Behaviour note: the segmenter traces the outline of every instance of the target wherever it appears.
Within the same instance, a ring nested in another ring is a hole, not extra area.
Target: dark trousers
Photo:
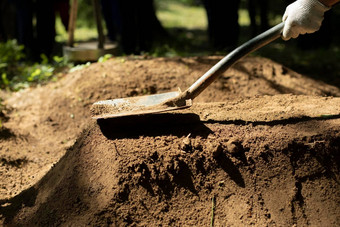
[[[103,13],[110,39],[115,40],[118,35],[119,37],[119,41],[124,53],[129,54],[137,54],[141,52],[150,50],[155,33],[159,33],[162,29],[160,24],[155,15],[155,12],[153,4],[153,0],[102,0]]]
[[[269,28],[268,13],[268,0],[248,0],[248,9],[251,25],[252,32],[252,36],[256,36],[259,32],[263,32]],[[259,13],[260,17],[260,23],[259,26],[256,20],[256,17]],[[257,28],[260,27],[260,29]]]
[[[24,44],[27,51],[32,58],[39,59],[39,54],[44,54],[48,56],[52,53],[54,42],[55,44],[55,21],[54,0],[14,0],[16,8],[17,22],[17,30],[18,28],[17,37],[19,44]],[[33,19],[34,15],[36,18],[36,26],[33,26]]]
[[[239,30],[240,30],[238,22],[238,11],[240,0],[229,0],[227,1],[223,0],[217,1],[219,0],[204,0],[203,2],[206,10],[208,21],[208,32],[211,44],[214,48],[222,50],[235,47],[237,43],[239,35]]]

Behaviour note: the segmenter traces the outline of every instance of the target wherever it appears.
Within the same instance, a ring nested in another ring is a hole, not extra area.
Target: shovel
[[[124,98],[109,100],[99,101],[93,104],[91,108],[91,114],[93,119],[101,119],[114,118],[126,116],[140,115],[157,113],[188,108],[192,106],[192,100],[196,97],[214,81],[224,72],[236,62],[243,57],[260,48],[280,37],[284,26],[284,21],[248,41],[231,52],[222,59],[202,76],[184,92],[179,91],[157,94]]]

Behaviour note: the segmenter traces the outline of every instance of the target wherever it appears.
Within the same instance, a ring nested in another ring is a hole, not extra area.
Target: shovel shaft
[[[68,40],[67,45],[71,47],[73,47],[74,41],[74,32],[76,23],[78,7],[78,0],[73,0],[71,4],[70,16],[69,20],[68,31]]]
[[[234,50],[227,55],[216,64],[184,92],[183,93],[185,97],[182,98],[186,99],[193,99],[196,97],[206,88],[214,81],[224,72],[236,62],[247,55],[264,46],[280,37],[284,26],[284,22],[279,24],[264,32],[250,40],[245,43]]]

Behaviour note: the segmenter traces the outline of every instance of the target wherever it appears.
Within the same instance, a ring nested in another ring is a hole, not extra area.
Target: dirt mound
[[[212,217],[216,226],[265,225],[290,226],[294,225],[331,226],[339,225],[339,195],[340,139],[339,98],[328,99],[321,109],[314,108],[323,99],[308,102],[309,97],[290,96],[277,96],[271,101],[260,98],[247,100],[249,105],[245,108],[242,116],[228,122],[228,107],[238,109],[238,103],[196,104],[191,111],[186,113],[172,113],[141,117],[134,119],[106,120],[93,123],[84,131],[75,144],[38,184],[13,199],[3,209],[14,216],[9,215],[7,221],[15,225],[106,225],[175,225],[208,226]],[[286,112],[266,111],[272,117],[268,119],[255,117],[251,110],[256,109],[251,103],[266,102],[268,106],[275,106],[277,102],[288,102],[300,107],[299,115],[287,118]],[[329,115],[320,115],[327,106]]]
[[[84,225],[125,224],[208,225],[213,212],[215,225],[257,224],[261,225],[326,224],[339,225],[339,141],[339,99],[319,96],[340,96],[338,88],[310,79],[265,58],[245,58],[225,73],[205,91],[194,100],[194,106],[186,111],[113,121],[91,121],[89,108],[93,102],[100,100],[173,91],[179,87],[184,90],[221,58],[218,57],[186,58],[135,59],[117,58],[70,74],[56,83],[14,94],[5,101],[10,110],[1,132],[0,147],[0,216],[5,223],[28,225],[48,225],[65,224]],[[211,212],[213,199],[215,203],[215,211]],[[321,190],[313,190],[317,186]]]

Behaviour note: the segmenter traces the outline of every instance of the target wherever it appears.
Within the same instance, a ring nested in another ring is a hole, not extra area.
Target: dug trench
[[[217,58],[190,58],[185,59],[137,59],[127,60],[115,59],[68,75],[56,83],[24,92],[8,98],[8,121],[4,124],[6,137],[1,140],[1,159],[4,183],[1,191],[0,212],[2,223],[11,226],[68,226],[72,225],[83,226],[208,226],[238,226],[245,225],[268,226],[338,226],[340,218],[339,172],[340,164],[340,98],[330,96],[340,96],[338,88],[309,79],[267,59],[247,58],[238,63],[200,96],[191,108],[175,112],[107,120],[89,120],[89,106],[99,99],[117,98],[142,94],[153,89],[153,93],[172,90],[179,86],[184,88],[191,84]],[[20,118],[21,125],[13,123]],[[98,85],[90,81],[101,81]],[[16,179],[20,172],[23,177]],[[14,181],[18,186],[11,186]]]

